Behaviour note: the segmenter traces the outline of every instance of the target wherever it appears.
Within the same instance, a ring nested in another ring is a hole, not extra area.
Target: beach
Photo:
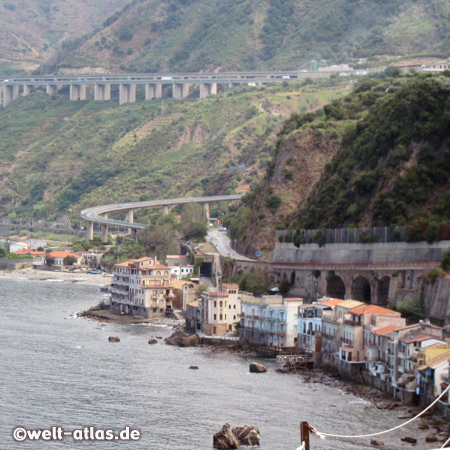
[[[80,272],[67,272],[63,271],[59,272],[38,270],[31,268],[25,268],[27,269],[5,270],[0,270],[0,279],[4,277],[7,278],[19,278],[37,281],[52,281],[74,283],[78,282],[83,283],[101,285],[106,284],[110,284],[111,278],[108,274],[107,278],[101,274],[91,274]]]

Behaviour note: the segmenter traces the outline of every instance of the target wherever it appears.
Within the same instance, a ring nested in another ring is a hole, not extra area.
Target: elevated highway
[[[145,228],[148,224],[134,222],[134,210],[138,209],[154,207],[163,207],[163,214],[168,214],[173,206],[191,203],[198,203],[202,204],[205,212],[205,216],[209,219],[209,205],[214,202],[238,200],[242,197],[242,193],[235,195],[229,195],[166,199],[139,202],[119,203],[93,207],[82,210],[80,214],[82,218],[86,220],[87,224],[87,239],[92,240],[94,233],[94,224],[101,225],[102,239],[103,242],[107,242],[108,226],[122,227],[127,228],[132,235],[136,234],[137,230]],[[120,211],[126,214],[126,220],[117,220],[108,218],[108,213],[117,212]]]
[[[173,99],[185,99],[190,93],[191,87],[198,86],[200,99],[216,94],[218,85],[236,86],[244,84],[260,85],[302,78],[329,78],[333,72],[279,71],[268,71],[266,72],[235,72],[213,73],[170,73],[148,74],[103,75],[49,76],[7,77],[0,82],[3,92],[3,98],[2,103],[4,108],[21,96],[28,95],[32,89],[44,88],[47,94],[52,95],[64,87],[70,87],[70,101],[84,100],[90,96],[95,100],[107,101],[111,100],[111,86],[117,86],[119,91],[119,104],[136,101],[136,86],[144,86],[145,100],[162,98],[164,86],[170,86]]]

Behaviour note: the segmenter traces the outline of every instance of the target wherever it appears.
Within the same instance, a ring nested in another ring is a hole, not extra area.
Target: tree
[[[0,258],[4,258],[6,255],[6,250],[4,248],[0,247]]]
[[[269,284],[269,282],[261,271],[254,272],[250,272],[243,274],[239,281],[239,286],[240,290],[249,292],[255,294],[253,295],[259,296],[267,293]]]
[[[173,216],[170,215],[161,217],[155,225],[151,225],[138,232],[137,236],[138,242],[143,248],[145,253],[155,255],[157,255],[160,259],[164,257],[168,254],[172,254],[177,252],[177,248],[175,244],[175,232]]]
[[[208,224],[202,206],[198,204],[192,203],[184,206],[181,215],[179,226],[179,230],[182,234],[185,239],[188,240],[203,239],[207,232]]]
[[[443,255],[441,260],[441,264],[440,265],[443,270],[447,272],[450,271],[450,249],[448,249]]]
[[[63,260],[63,264],[66,265],[70,266],[74,265],[77,261],[77,258],[71,255],[67,255]]]
[[[202,294],[208,291],[208,289],[207,285],[202,283],[198,285],[195,291],[195,295],[197,299],[198,298],[202,296]]]
[[[45,264],[50,267],[51,266],[53,266],[55,261],[54,258],[47,254],[45,257]]]

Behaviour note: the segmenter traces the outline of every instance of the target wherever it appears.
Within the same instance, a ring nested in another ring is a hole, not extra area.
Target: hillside
[[[250,193],[230,219],[229,227],[247,252],[255,251],[255,244],[268,251],[274,244],[274,229],[301,228],[315,229],[349,226],[385,226],[408,225],[409,239],[432,241],[448,235],[446,224],[450,223],[450,104],[448,100],[450,92],[450,79],[447,73],[440,76],[410,75],[381,79],[370,79],[362,83],[347,97],[335,101],[314,113],[293,116],[286,121],[279,135],[274,157],[261,183]],[[307,168],[308,178],[303,177]]]
[[[390,1],[344,0],[230,0],[225,2],[216,0],[133,0],[120,12],[105,20],[103,29],[94,35],[68,44],[54,61],[42,68],[42,72],[115,72],[208,71],[310,68],[310,59],[325,60],[329,63],[350,62],[361,67],[386,65],[386,61],[400,61],[402,56],[448,57],[450,33],[446,24],[450,19],[450,3],[444,0],[394,0]]]
[[[0,5],[0,28],[2,32],[0,36],[0,74],[9,75],[18,70],[32,71],[54,54],[64,40],[77,38],[93,31],[108,17],[126,4],[128,0],[90,0],[66,2],[65,0],[4,0]]]
[[[67,92],[51,96],[38,91],[19,99],[0,112],[0,217],[8,217],[12,220],[50,219],[63,213],[70,215],[75,224],[80,222],[79,211],[83,208],[100,204],[182,196],[242,192],[260,180],[273,154],[276,135],[286,117],[295,112],[316,110],[335,98],[340,98],[349,92],[348,86],[337,80],[307,80],[303,82],[280,83],[264,88],[246,86],[226,90],[202,101],[194,98],[181,102],[168,99],[120,105],[113,102],[86,101],[72,102],[67,99]],[[149,220],[161,211],[141,211],[140,217],[147,216]],[[143,94],[139,89],[137,97],[142,98]]]

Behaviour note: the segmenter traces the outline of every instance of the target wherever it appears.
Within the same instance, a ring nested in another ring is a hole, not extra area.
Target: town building
[[[126,314],[139,315],[146,318],[155,317],[164,317],[172,312],[172,301],[174,297],[173,288],[171,284],[170,268],[164,265],[159,264],[156,257],[152,258],[148,257],[130,261],[115,265],[113,273],[114,277],[111,283],[111,311],[121,314]]]
[[[197,326],[197,334],[204,334],[208,336],[222,336],[226,333],[236,331],[236,325],[239,321],[240,309],[239,286],[236,284],[222,284],[218,290],[203,293],[198,305],[200,318],[200,327]]]
[[[186,308],[186,329],[190,332],[195,333],[199,325],[200,327],[200,316],[199,301],[195,299],[195,301],[187,303]]]
[[[279,351],[287,349],[295,349],[297,345],[298,333],[298,307],[303,304],[303,300],[299,298],[284,298],[279,295],[267,295],[260,298],[254,297],[250,294],[241,295],[241,312],[240,333],[241,341],[250,344],[260,347],[265,347]]]
[[[445,71],[446,70],[450,70],[450,59],[446,60],[444,60],[436,62],[429,64],[425,64],[421,66],[421,71],[426,72],[436,73]]]
[[[338,299],[331,299],[320,302],[299,306],[298,317],[298,348],[301,353],[307,352],[313,354],[316,363],[320,364],[322,361],[323,318],[328,316],[333,318],[335,314],[335,307],[345,301]]]

